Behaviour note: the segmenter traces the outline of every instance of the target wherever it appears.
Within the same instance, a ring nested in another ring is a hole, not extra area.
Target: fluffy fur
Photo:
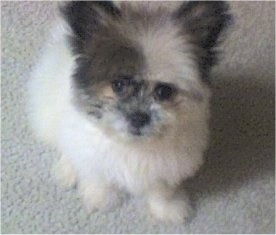
[[[181,222],[189,216],[190,206],[186,198],[176,198],[175,190],[182,181],[195,174],[203,162],[203,156],[208,144],[209,101],[211,94],[209,86],[209,71],[215,60],[216,54],[214,49],[220,34],[229,20],[228,8],[224,2],[186,2],[182,3],[150,2],[73,2],[64,4],[61,8],[61,18],[55,25],[52,35],[44,50],[42,57],[35,69],[29,83],[30,97],[29,108],[30,122],[37,136],[58,149],[62,156],[60,161],[54,168],[55,177],[65,186],[69,187],[77,183],[87,209],[94,210],[108,207],[115,202],[114,198],[122,189],[136,195],[143,195],[147,199],[151,212],[159,219],[167,221]],[[123,77],[128,84],[123,94],[117,94],[112,84]],[[160,85],[169,84],[169,96],[168,100],[157,99],[155,95],[165,90],[158,91]]]

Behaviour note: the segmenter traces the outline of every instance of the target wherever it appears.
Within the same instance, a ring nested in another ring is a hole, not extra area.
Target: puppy
[[[209,99],[211,95],[209,73],[216,60],[216,46],[222,33],[230,20],[228,5],[224,2],[93,2],[77,1],[63,4],[60,8],[60,20],[56,22],[49,41],[46,45],[39,62],[32,73],[29,85],[30,96],[29,103],[30,123],[36,135],[57,149],[62,157],[54,168],[55,177],[63,186],[70,187],[77,183],[79,191],[87,208],[91,211],[112,207],[120,200],[120,191],[125,190],[131,194],[144,196],[151,212],[156,218],[164,221],[181,222],[188,218],[191,208],[187,198],[178,198],[175,194],[177,187],[184,180],[194,175],[203,162],[203,156],[208,144]]]

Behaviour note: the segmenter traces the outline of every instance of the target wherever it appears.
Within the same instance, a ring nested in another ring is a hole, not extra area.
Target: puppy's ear
[[[60,8],[62,14],[67,21],[71,28],[73,33],[72,41],[76,49],[80,49],[84,46],[85,42],[92,38],[93,36],[103,28],[104,28],[108,21],[113,20],[120,16],[120,12],[118,8],[110,1],[73,1],[66,4]]]
[[[226,2],[222,1],[189,1],[181,4],[179,9],[174,13],[174,17],[180,26],[182,30],[183,36],[189,39],[191,43],[195,45],[199,48],[200,66],[204,75],[208,74],[209,69],[216,61],[216,53],[214,49],[218,42],[219,37],[226,27],[231,21],[231,16],[229,12],[229,6]]]
[[[206,49],[212,48],[215,45],[220,34],[223,30],[228,24],[231,18],[229,12],[229,7],[227,3],[223,1],[191,1],[182,4],[175,14],[175,16],[182,24],[184,32],[191,35],[198,45]]]

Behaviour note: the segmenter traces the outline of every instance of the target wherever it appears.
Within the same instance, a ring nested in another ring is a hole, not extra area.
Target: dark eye
[[[166,101],[171,99],[175,92],[175,88],[171,85],[164,83],[160,83],[159,85],[158,83],[154,89],[154,95],[155,99],[159,100],[160,101]]]
[[[114,80],[112,83],[112,88],[115,93],[121,95],[119,94],[123,94],[126,90],[127,84],[128,82],[124,79],[116,79],[118,80]]]

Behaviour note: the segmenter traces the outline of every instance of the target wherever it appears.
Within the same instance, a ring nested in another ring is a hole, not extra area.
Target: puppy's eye
[[[164,83],[158,83],[154,89],[154,96],[156,100],[161,101],[167,101],[171,99],[175,93],[176,92],[175,88],[171,85]]]
[[[111,85],[112,85],[112,88],[115,93],[119,95],[123,94],[126,90],[128,83],[128,81],[124,79],[116,79],[118,80],[114,80]]]

